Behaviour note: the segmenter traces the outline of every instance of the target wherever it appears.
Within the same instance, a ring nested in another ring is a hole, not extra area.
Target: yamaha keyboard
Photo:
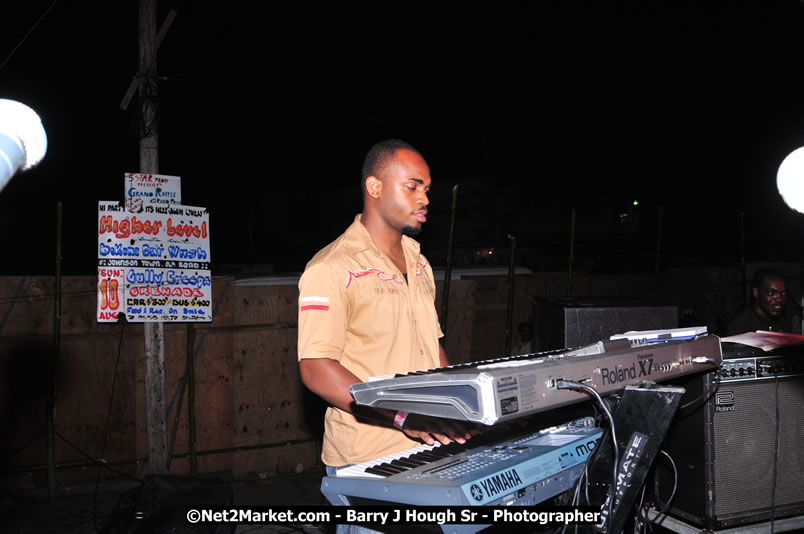
[[[632,342],[626,339],[604,341],[574,350],[545,352],[469,363],[374,380],[350,386],[350,391],[357,404],[440,417],[477,422],[489,425],[586,400],[590,397],[582,391],[558,388],[560,381],[575,381],[591,386],[601,395],[614,392],[643,381],[666,381],[688,374],[718,367],[723,362],[719,337],[706,335],[689,340],[648,343]]]
[[[593,418],[587,417],[558,426],[488,443],[489,435],[479,434],[462,445],[452,441],[449,445],[424,445],[371,461],[340,469],[332,476],[325,477],[322,482],[321,491],[333,505],[352,505],[397,503],[411,505],[465,506],[482,505],[535,505],[570,489],[583,471],[584,463],[603,435],[602,429],[595,427]],[[445,532],[474,532],[488,525],[444,526]]]

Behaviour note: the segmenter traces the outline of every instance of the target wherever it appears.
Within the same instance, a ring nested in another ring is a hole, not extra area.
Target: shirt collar
[[[374,251],[378,255],[382,255],[377,245],[362,222],[362,214],[357,214],[354,219],[353,223],[348,227],[345,233],[346,239],[344,245],[346,254],[356,254],[370,250]],[[414,239],[404,235],[402,237],[402,244],[404,251],[416,259],[420,252],[420,243]]]

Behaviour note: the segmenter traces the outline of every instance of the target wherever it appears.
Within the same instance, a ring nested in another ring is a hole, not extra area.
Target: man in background
[[[753,302],[740,311],[728,324],[726,334],[728,336],[761,330],[765,331],[786,332],[791,332],[790,321],[784,314],[787,295],[784,276],[779,270],[771,268],[765,268],[757,270],[752,279],[752,292]]]

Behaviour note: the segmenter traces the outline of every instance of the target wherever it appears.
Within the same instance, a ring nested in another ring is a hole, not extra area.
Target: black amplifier
[[[674,422],[667,434],[664,449],[673,457],[678,473],[678,487],[669,511],[670,515],[712,530],[783,518],[804,513],[804,383],[804,347],[788,348],[782,353],[764,352],[758,349],[724,343],[722,369],[691,377],[683,377],[674,384],[687,389]],[[658,461],[654,476],[654,505],[662,510],[673,489],[674,475],[667,461]]]
[[[532,350],[535,352],[581,346],[608,339],[611,335],[624,333],[628,331],[670,329],[678,327],[678,308],[674,306],[657,306],[644,303],[637,300],[621,297],[590,297],[586,298],[566,297],[534,298],[532,305]]]

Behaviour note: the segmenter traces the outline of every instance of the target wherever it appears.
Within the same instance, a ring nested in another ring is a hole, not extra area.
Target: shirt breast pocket
[[[362,284],[358,287],[348,288],[351,293],[349,315],[349,329],[354,335],[370,337],[376,341],[380,338],[395,334],[401,324],[407,320],[407,298],[404,292],[406,288],[394,280],[379,281]]]

